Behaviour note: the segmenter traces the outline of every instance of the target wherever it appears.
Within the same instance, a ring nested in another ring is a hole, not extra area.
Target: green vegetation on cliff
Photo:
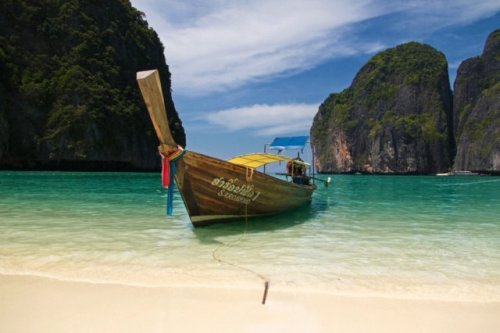
[[[414,42],[400,45],[384,52],[380,52],[370,59],[363,67],[357,75],[353,83],[354,93],[354,97],[369,95],[368,103],[372,105],[380,100],[389,98],[395,94],[402,85],[417,85],[426,88],[433,88],[436,82],[442,74],[443,69],[447,69],[447,63],[444,55],[430,46]]]
[[[142,13],[133,8],[128,0],[89,1],[77,0],[44,0],[35,2],[26,0],[5,0],[0,3],[0,69],[2,76],[0,83],[0,165],[6,167],[65,167],[65,163],[85,168],[86,163],[95,167],[153,168],[158,165],[156,149],[157,142],[135,80],[135,73],[139,70],[158,68],[162,79],[166,105],[175,139],[181,144],[185,144],[184,132],[170,96],[170,75],[163,53],[163,47],[157,35],[147,24]]]
[[[412,125],[412,129],[424,131],[429,134],[429,138],[442,138],[442,134],[437,129],[429,125],[429,117],[438,105],[426,104],[419,113],[423,112],[425,115],[417,117],[411,110],[398,110],[398,116],[384,107],[388,106],[391,110],[395,105],[397,94],[411,86],[426,89],[436,89],[436,82],[443,82],[443,73],[447,71],[447,62],[443,55],[435,51],[432,47],[413,42],[398,46],[388,51],[377,54],[359,71],[350,88],[338,93],[332,94],[324,103],[325,108],[331,110],[336,109],[328,115],[334,117],[333,121],[335,125],[349,129],[356,126],[356,118],[353,113],[354,107],[364,108],[368,117],[371,134],[374,134],[386,124],[406,127]],[[320,130],[327,122],[323,122],[314,130]],[[387,105],[388,102],[395,102],[391,105]]]

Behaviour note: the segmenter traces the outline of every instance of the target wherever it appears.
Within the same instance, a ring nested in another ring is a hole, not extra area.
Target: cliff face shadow
[[[240,220],[236,221],[219,223],[201,227],[193,228],[193,232],[195,236],[201,243],[212,244],[218,244],[221,243],[215,239],[217,238],[241,234],[245,233],[250,234],[265,232],[273,232],[293,227],[304,223],[313,218],[318,212],[317,207],[313,207],[310,205],[306,205],[290,211],[267,217],[249,218],[246,223],[245,220]]]

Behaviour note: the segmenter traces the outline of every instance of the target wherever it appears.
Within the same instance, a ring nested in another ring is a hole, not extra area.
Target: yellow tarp
[[[282,161],[291,161],[292,159],[288,157],[273,154],[261,153],[257,153],[253,154],[248,154],[235,157],[227,161],[231,163],[249,167],[255,168],[271,163]],[[308,165],[307,163],[301,162],[300,164]],[[294,163],[298,163],[296,160]]]

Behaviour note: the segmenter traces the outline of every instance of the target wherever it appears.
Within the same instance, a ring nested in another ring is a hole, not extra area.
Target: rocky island
[[[382,52],[374,56],[357,74],[350,87],[341,92],[330,95],[320,107],[311,129],[311,141],[315,151],[315,162],[319,172],[411,173],[431,173],[446,170],[451,166],[452,156],[454,149],[452,114],[452,96],[448,78],[447,63],[443,54],[427,45],[411,42]]]
[[[356,75],[351,85],[342,92],[331,94],[321,105],[311,127],[311,140],[315,154],[315,162],[319,172],[350,173],[432,174],[452,170],[468,170],[495,173],[500,169],[500,127],[499,123],[500,97],[500,41],[498,29],[489,36],[482,56],[464,61],[458,70],[454,95],[450,88],[447,62],[444,55],[430,46],[414,42],[401,45],[379,53],[369,60]]]
[[[489,35],[481,56],[468,59],[459,66],[454,87],[454,109],[455,119],[454,126],[457,143],[457,153],[454,166],[454,170],[500,171],[500,30],[496,30]]]
[[[0,168],[20,169],[123,170],[148,170],[158,168],[160,163],[156,147],[157,142],[135,80],[135,73],[139,70],[158,68],[162,78],[163,90],[171,127],[177,142],[185,144],[184,131],[171,97],[170,74],[165,59],[163,46],[154,30],[149,27],[142,13],[131,6],[129,1],[88,2],[75,0],[67,1],[45,1],[7,0],[0,3],[0,128]]]

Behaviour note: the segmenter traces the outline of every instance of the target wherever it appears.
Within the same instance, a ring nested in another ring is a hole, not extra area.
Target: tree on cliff
[[[311,139],[315,155],[315,162],[320,172],[414,173],[430,173],[448,170],[451,166],[452,157],[454,153],[454,142],[452,121],[452,99],[445,56],[428,45],[411,42],[379,53],[369,60],[356,75],[350,87],[341,92],[330,95],[321,105],[311,128]]]
[[[135,73],[139,70],[158,68],[162,79],[166,105],[174,135],[178,142],[185,144],[185,134],[170,95],[170,75],[163,53],[164,49],[157,35],[147,24],[142,13],[133,8],[128,0],[89,1],[77,0],[45,0],[41,1],[15,0],[5,0],[0,3],[0,70],[2,74],[0,85],[0,166],[7,167],[100,168],[153,168],[158,166],[156,147],[157,142],[135,80]]]

